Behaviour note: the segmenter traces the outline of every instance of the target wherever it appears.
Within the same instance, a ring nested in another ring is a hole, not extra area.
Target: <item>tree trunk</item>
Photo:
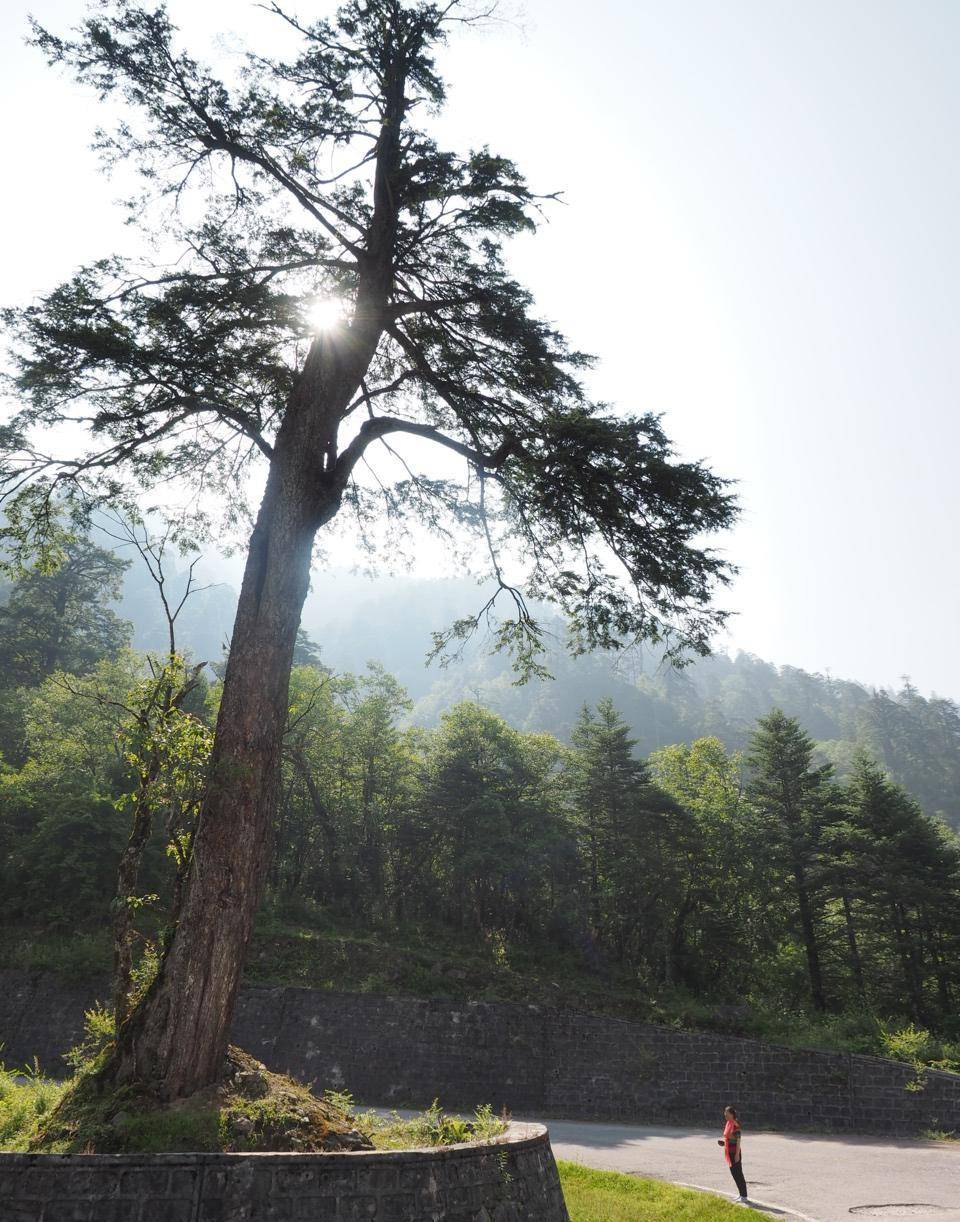
[[[814,1008],[819,1011],[825,1011],[827,1007],[823,984],[821,967],[805,873],[802,864],[795,860],[794,865],[794,874],[797,891],[798,905],[802,934],[805,947],[811,991]]]
[[[308,590],[312,545],[318,527],[335,514],[340,498],[325,488],[312,446],[305,444],[291,414],[281,431],[250,546],[238,606],[215,735],[208,788],[201,814],[182,910],[156,980],[143,1003],[118,1034],[117,1078],[151,1083],[166,1100],[186,1095],[217,1080],[222,1066],[234,1004],[266,867],[279,786],[282,737],[287,714],[289,677],[302,607]]]
[[[684,978],[683,966],[686,958],[686,927],[688,918],[695,907],[693,900],[688,896],[678,907],[667,942],[667,949],[665,959],[665,983],[670,986],[676,985],[678,978]]]
[[[952,1012],[952,1002],[948,962],[943,950],[942,934],[936,929],[925,908],[921,908],[922,928],[926,933],[931,950],[931,954],[941,1008],[945,1016]]]
[[[126,847],[119,863],[117,889],[114,901],[113,935],[114,939],[114,1018],[118,1031],[129,1016],[129,999],[133,962],[133,917],[131,901],[135,894],[144,851],[150,836],[152,821],[148,790],[157,777],[157,765],[153,760],[149,769],[140,782],[134,803],[132,826]]]
[[[911,1004],[913,1018],[919,1022],[925,1021],[925,1008],[921,975],[917,968],[917,958],[913,939],[910,934],[906,910],[900,902],[894,901],[892,908],[894,934],[901,963],[907,995]]]
[[[841,884],[841,896],[843,905],[846,935],[850,957],[850,961],[856,987],[861,1003],[866,1004],[866,992],[864,976],[847,882],[845,878]]]
[[[316,819],[320,827],[324,842],[324,852],[323,875],[326,899],[335,902],[342,897],[344,876],[340,856],[337,831],[334,820],[312,774],[310,765],[304,754],[299,751],[293,754],[293,762],[306,785]]]
[[[113,1068],[116,1078],[150,1084],[164,1100],[186,1096],[215,1082],[221,1073],[237,991],[266,869],[278,795],[290,673],[302,608],[308,590],[312,547],[317,530],[336,515],[352,468],[339,462],[336,432],[358,390],[383,334],[393,284],[398,195],[393,181],[401,162],[400,136],[405,110],[406,56],[392,41],[385,57],[385,105],[377,147],[373,209],[365,239],[352,319],[328,338],[316,337],[293,387],[273,449],[265,492],[251,539],[232,638],[213,747],[208,788],[200,816],[182,908],[155,982],[139,1007],[119,1032]]]

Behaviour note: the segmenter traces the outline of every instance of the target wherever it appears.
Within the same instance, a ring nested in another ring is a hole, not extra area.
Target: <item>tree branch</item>
[[[391,433],[405,433],[431,441],[453,451],[481,470],[498,471],[510,456],[519,449],[519,442],[512,434],[508,435],[497,449],[489,455],[446,435],[434,426],[387,416],[379,416],[364,421],[357,435],[340,454],[335,467],[335,479],[344,487],[354,467],[371,443]]]

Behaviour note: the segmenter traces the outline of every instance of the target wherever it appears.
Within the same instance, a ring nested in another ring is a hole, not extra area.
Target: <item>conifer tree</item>
[[[644,961],[655,978],[674,982],[682,943],[681,844],[692,829],[691,818],[649,779],[647,766],[634,757],[635,740],[610,698],[601,700],[594,711],[585,706],[574,730],[568,772],[575,819],[587,881],[589,923],[595,940],[615,952],[618,959]]]
[[[236,520],[247,470],[265,467],[265,491],[256,513],[225,676],[205,798],[185,900],[155,983],[119,1034],[116,1075],[152,1083],[166,1099],[188,1094],[215,1080],[221,1069],[229,1022],[263,879],[276,809],[290,670],[316,533],[345,510],[361,538],[376,535],[375,518],[396,525],[410,516],[441,531],[463,522],[479,531],[498,592],[513,611],[492,628],[526,674],[537,672],[540,631],[526,601],[530,594],[555,601],[570,619],[575,648],[649,637],[702,651],[720,616],[709,600],[727,565],[701,540],[731,521],[734,509],[724,484],[699,464],[677,461],[656,416],[620,414],[590,400],[579,378],[589,361],[533,312],[531,297],[505,270],[503,240],[532,229],[544,202],[509,160],[485,148],[462,154],[438,146],[426,120],[446,97],[435,59],[450,26],[470,17],[459,1],[347,0],[334,19],[304,22],[272,5],[298,46],[287,59],[251,54],[236,85],[183,51],[165,10],[107,0],[68,38],[35,26],[35,42],[50,60],[125,108],[116,130],[98,135],[98,148],[138,169],[164,211],[132,200],[134,223],[147,230],[154,215],[170,265],[109,257],[83,269],[37,304],[6,316],[17,344],[19,411],[1,433],[5,490],[69,488],[92,498],[135,496],[173,473],[199,490],[216,489]],[[92,445],[80,453],[52,454],[48,431],[68,418],[87,426]],[[408,443],[426,442],[460,464],[443,478],[419,474]],[[512,537],[532,565],[524,591],[506,578],[500,545]],[[490,604],[438,636],[437,648],[463,638],[488,618]]]
[[[901,993],[913,1018],[927,1021],[931,1007],[926,988],[927,977],[932,977],[942,1010],[949,1013],[956,974],[953,964],[960,910],[960,853],[955,835],[921,811],[917,804],[865,754],[858,757],[848,787],[851,817],[860,833],[863,850],[859,859],[858,884],[864,905],[890,949],[902,984]]]
[[[608,697],[598,703],[595,712],[585,705],[570,739],[574,749],[569,770],[573,797],[588,879],[589,921],[595,933],[601,934],[607,914],[606,896],[615,843],[638,800],[645,780],[645,768],[633,755],[635,740],[630,737],[628,727]]]
[[[823,812],[824,787],[831,772],[829,766],[814,767],[812,760],[815,745],[796,719],[788,717],[779,709],[775,709],[757,722],[748,757],[752,772],[750,791],[754,801],[769,818],[777,850],[791,874],[799,926],[805,953],[812,1001],[816,1009],[825,1010],[827,1006],[817,929],[814,881],[820,862],[820,837]]]

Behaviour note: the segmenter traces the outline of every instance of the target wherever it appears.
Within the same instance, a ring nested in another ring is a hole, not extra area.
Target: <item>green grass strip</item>
[[[721,1222],[748,1217],[765,1217],[709,1194],[681,1188],[659,1181],[588,1168],[576,1163],[558,1160],[558,1167],[571,1222]]]

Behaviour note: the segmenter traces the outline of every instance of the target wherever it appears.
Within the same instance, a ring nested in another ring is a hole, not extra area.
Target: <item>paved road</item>
[[[894,1143],[889,1139],[752,1133],[747,1130],[743,1139],[744,1168],[751,1197],[784,1222],[854,1222],[858,1219],[886,1222],[960,1222],[960,1144],[908,1141]],[[556,1156],[599,1168],[644,1175],[733,1195],[734,1187],[713,1131],[546,1120]]]

